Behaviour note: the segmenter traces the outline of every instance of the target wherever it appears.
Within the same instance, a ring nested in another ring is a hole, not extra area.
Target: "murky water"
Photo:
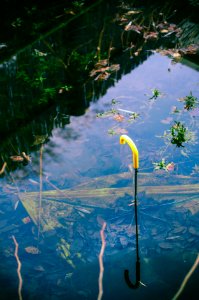
[[[80,76],[82,69],[70,73],[72,68],[77,66],[78,55],[75,51],[77,42],[74,37],[68,48],[74,49],[65,61],[62,47],[52,55],[52,41],[34,45],[2,66],[2,74],[7,74],[6,80],[9,92],[10,108],[5,112],[7,119],[2,120],[2,131],[1,161],[7,163],[5,171],[1,173],[0,186],[1,190],[0,203],[0,299],[18,299],[18,281],[14,237],[19,245],[18,255],[21,262],[22,288],[22,299],[97,299],[99,290],[98,286],[99,264],[98,258],[102,243],[100,233],[104,221],[107,225],[104,232],[106,244],[104,254],[103,299],[172,299],[195,260],[198,253],[198,189],[199,167],[198,142],[198,102],[194,109],[186,109],[183,101],[178,100],[191,94],[199,100],[199,85],[198,66],[183,58],[178,62],[169,57],[153,51],[150,45],[137,57],[125,50],[118,56],[113,56],[114,64],[119,63],[120,69],[113,72],[108,80],[100,81]],[[126,134],[133,139],[137,146],[140,154],[140,166],[138,176],[138,204],[139,239],[141,266],[141,287],[136,290],[129,289],[124,280],[124,270],[129,269],[132,282],[135,282],[135,222],[133,204],[134,177],[132,167],[132,155],[129,147],[119,144],[120,134]],[[188,133],[186,141],[179,147],[171,143],[171,129],[178,121],[185,126]],[[191,277],[182,294],[180,299],[197,299],[198,268]],[[52,98],[51,106],[44,106],[44,113],[34,112],[29,123],[24,116],[31,111],[37,99],[44,102]],[[70,28],[61,32],[54,44],[64,43],[63,35],[70,34],[85,35],[86,26],[81,28],[81,33]],[[62,63],[70,60],[72,65],[69,72]],[[74,86],[74,77],[78,84],[67,94],[70,85]],[[159,164],[163,159],[164,167],[154,170]],[[89,55],[83,67],[89,68]],[[23,162],[17,161],[9,156],[18,156]],[[31,159],[23,158],[22,151],[29,155]],[[91,45],[87,46],[89,50],[97,47],[96,43]],[[20,110],[17,106],[16,99],[23,104]],[[104,45],[110,46],[109,34]],[[40,69],[34,68],[38,57]],[[48,70],[45,60],[46,55],[50,66]],[[47,86],[44,79],[48,73]],[[154,90],[158,91],[157,97],[154,96]],[[92,15],[87,14],[88,22]],[[16,71],[18,65],[20,73]]]

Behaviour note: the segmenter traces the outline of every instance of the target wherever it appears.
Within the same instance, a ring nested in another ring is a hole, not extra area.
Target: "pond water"
[[[186,57],[179,60],[155,51],[160,46],[153,47],[149,45],[138,55],[133,56],[126,49],[113,59],[114,64],[120,64],[120,70],[115,70],[108,79],[100,81],[85,77],[77,70],[71,73],[74,66],[68,71],[63,71],[63,60],[64,37],[73,31],[72,26],[30,47],[0,66],[9,91],[9,109],[5,112],[7,119],[1,122],[5,135],[2,134],[1,159],[8,164],[0,179],[0,291],[1,299],[17,299],[19,282],[14,240],[18,243],[18,256],[21,262],[22,292],[22,299],[98,299],[99,256],[102,244],[100,232],[105,221],[104,237],[106,242],[103,257],[103,299],[172,299],[177,292],[182,282],[194,263],[199,251],[199,226],[198,185],[199,173],[198,132],[199,112],[198,108],[199,90],[199,66]],[[140,159],[138,178],[138,205],[139,245],[141,265],[141,287],[135,290],[129,289],[124,279],[124,270],[129,269],[132,282],[135,282],[135,263],[136,259],[135,238],[135,220],[133,207],[134,175],[131,150],[125,145],[120,145],[119,140],[121,134],[127,134],[136,144],[139,151]],[[66,98],[58,98],[55,103],[43,107],[44,113],[35,110],[29,121],[24,116],[32,110],[37,98],[44,101],[45,95],[41,93],[44,77],[49,71],[48,84],[56,88],[61,96],[65,93],[63,84],[74,85],[74,80],[78,80],[76,86]],[[197,268],[190,278],[179,299],[197,299],[199,274]],[[41,68],[37,74],[40,79],[39,85],[31,85],[27,76],[25,81],[24,69],[35,80],[35,57],[33,57],[36,48]],[[49,56],[49,70],[44,63],[47,51],[52,51],[49,41],[62,49],[53,56]],[[185,140],[174,140],[181,125],[186,129]],[[185,96],[195,97],[194,107],[186,108]],[[77,57],[75,37],[68,46]],[[82,17],[89,22],[93,12]],[[19,108],[15,107],[15,100],[22,104]],[[76,34],[81,36],[87,25],[81,27],[82,32]],[[111,19],[116,11],[111,9]],[[100,5],[99,15],[104,10]],[[106,46],[110,42],[107,35]],[[30,158],[26,156],[21,155],[24,151]],[[19,84],[19,79],[25,82]]]

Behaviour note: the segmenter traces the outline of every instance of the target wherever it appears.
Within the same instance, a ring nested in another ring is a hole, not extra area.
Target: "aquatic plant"
[[[99,60],[94,66],[94,70],[93,68],[90,72],[90,77],[93,77],[95,81],[96,80],[104,80],[108,79],[113,72],[117,72],[120,68],[120,65],[118,64],[113,64],[109,65],[109,60],[107,59],[102,59],[104,60]]]
[[[187,128],[180,122],[175,121],[175,122],[174,126],[173,124],[170,130],[171,134],[171,143],[176,145],[178,147],[184,147],[183,144],[183,143],[187,141],[186,134]]]
[[[167,139],[169,143],[176,145],[178,147],[184,147],[183,143],[191,142],[192,144],[196,143],[196,136],[195,132],[188,130],[188,128],[183,125],[180,121],[175,121],[174,123],[168,131],[165,131],[163,136],[160,136]]]
[[[167,164],[164,158],[161,160],[161,161],[153,163],[154,167],[154,170],[164,170],[168,172],[173,171],[175,166],[176,165],[172,162],[168,163]]]
[[[117,110],[116,109],[113,109],[106,111],[102,113],[97,113],[96,117],[99,118],[104,118],[116,115],[117,114],[118,114]]]
[[[152,90],[152,95],[149,99],[149,100],[156,99],[163,94],[159,91],[159,90],[155,88],[155,89]]]
[[[192,93],[192,91],[189,92],[191,93],[187,96],[179,99],[179,101],[184,102],[184,109],[189,110],[195,109],[196,108],[198,104],[198,100],[196,96],[195,98]]]
[[[136,119],[141,115],[135,112],[131,113],[133,114],[130,114],[128,122],[131,122],[136,120]]]

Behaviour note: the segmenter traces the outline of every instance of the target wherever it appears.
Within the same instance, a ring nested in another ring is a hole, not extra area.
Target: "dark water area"
[[[198,299],[198,265],[191,274],[179,297],[174,297],[197,259],[199,248],[199,156],[198,152],[199,92],[199,27],[197,17],[198,1],[184,1],[179,3],[143,1],[140,5],[137,1],[65,1],[50,1],[47,8],[37,0],[34,7],[22,1],[17,10],[7,11],[9,17],[1,30],[0,67],[0,155],[0,299],[48,299],[52,300],[101,299]],[[136,237],[134,206],[134,187],[135,183],[131,150],[118,142],[122,134],[127,134],[135,143],[139,151],[140,161],[138,176],[138,202],[139,252],[141,264],[141,286],[135,290],[129,288],[124,279],[124,270],[128,268],[131,281],[135,283]],[[103,296],[99,295],[99,258],[104,234],[105,242],[103,257]],[[22,287],[17,269],[16,244],[18,248],[17,255],[21,263]],[[48,16],[50,21],[45,24],[40,21]],[[4,28],[11,28],[5,35]],[[106,226],[102,234],[102,227],[106,222]]]

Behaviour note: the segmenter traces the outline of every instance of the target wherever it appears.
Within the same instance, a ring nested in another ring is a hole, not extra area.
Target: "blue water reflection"
[[[180,176],[184,184],[198,184],[198,173],[193,171],[194,165],[199,165],[198,148],[198,116],[193,117],[187,110],[179,114],[172,114],[172,107],[176,106],[182,110],[184,105],[177,100],[191,93],[199,99],[199,77],[197,71],[181,63],[173,64],[169,58],[158,54],[153,54],[141,65],[115,83],[98,102],[93,102],[83,116],[71,117],[70,123],[63,128],[54,128],[48,143],[44,145],[42,152],[42,191],[70,189],[77,190],[89,185],[93,178],[129,172],[127,178],[120,179],[117,184],[104,181],[104,187],[121,188],[132,187],[132,194],[128,192],[114,203],[107,201],[107,208],[98,206],[90,207],[85,197],[85,207],[77,206],[72,208],[67,202],[64,208],[68,214],[57,217],[61,225],[42,232],[42,225],[38,236],[38,226],[32,220],[27,223],[22,220],[29,216],[17,196],[18,192],[38,192],[36,199],[38,200],[41,178],[39,167],[41,160],[41,150],[31,153],[32,159],[31,164],[13,171],[9,180],[2,179],[1,184],[3,193],[1,197],[2,202],[0,212],[2,219],[0,224],[1,236],[1,295],[5,294],[8,299],[17,297],[17,278],[12,235],[16,237],[19,244],[19,256],[22,263],[23,291],[24,299],[96,299],[98,294],[98,277],[99,273],[98,258],[101,246],[100,232],[101,228],[100,219],[107,221],[107,227],[105,232],[106,244],[104,259],[104,290],[103,299],[168,299],[172,298],[195,260],[198,250],[198,199],[196,195],[190,195],[190,205],[187,196],[174,196],[158,200],[149,193],[148,186],[165,186],[167,182],[175,184],[175,176]],[[137,184],[141,183],[147,187],[138,193],[141,269],[141,279],[144,285],[137,291],[129,290],[124,281],[123,274],[124,269],[129,268],[134,282],[135,252],[135,233],[133,211],[131,205],[133,194],[133,182],[129,167],[131,163],[131,154],[128,148],[119,145],[119,134],[110,134],[109,128],[119,133],[126,132],[136,143],[140,153],[140,173]],[[197,135],[195,143],[187,143],[185,148],[177,148],[173,145],[165,145],[164,139],[160,138],[176,119],[184,122]],[[118,101],[117,108],[130,111],[138,113],[139,117],[132,123],[125,121],[118,122],[111,116],[104,118],[96,118],[97,113],[103,113],[113,108],[112,98]],[[181,299],[196,299],[198,270],[194,274]],[[158,161],[163,157],[169,162],[174,162],[175,168],[172,174],[165,171],[155,172],[153,163]],[[163,94],[154,101],[150,101],[151,92],[155,87]],[[49,204],[42,199],[44,207],[41,213],[45,224],[45,206]],[[38,253],[27,252],[27,246],[39,249]],[[55,203],[51,210],[51,218],[58,208]],[[149,173],[149,179],[142,179],[142,172]],[[47,201],[54,203],[52,195]],[[62,206],[65,200],[63,196],[60,201]],[[3,284],[10,282],[9,288]],[[9,197],[5,195],[9,190]],[[177,206],[174,200],[179,201]],[[92,189],[97,187],[93,184]],[[149,184],[144,183],[148,180]]]

